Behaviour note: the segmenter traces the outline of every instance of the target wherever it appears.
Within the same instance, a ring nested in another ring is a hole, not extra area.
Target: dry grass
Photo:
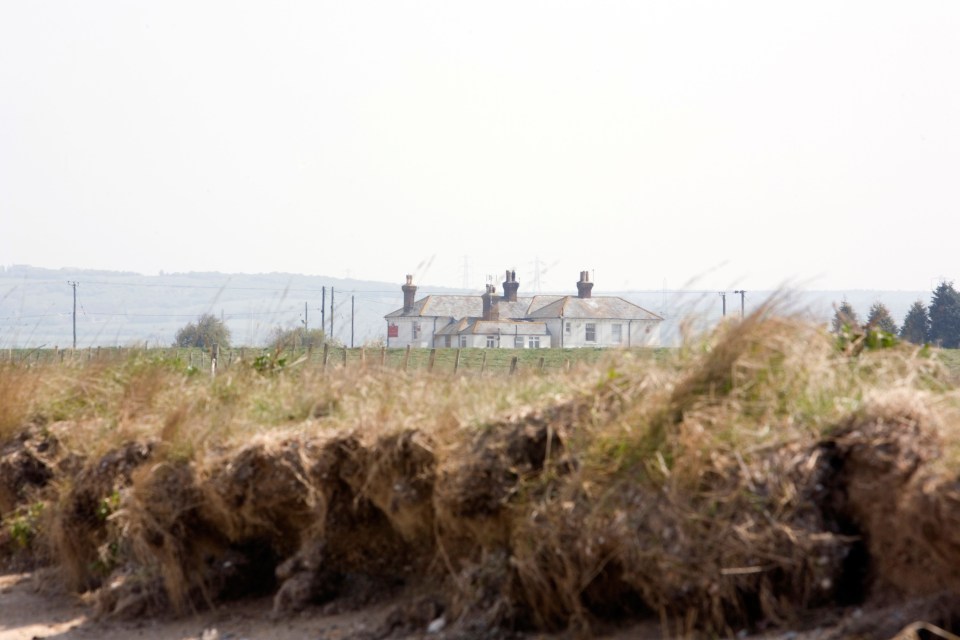
[[[953,488],[958,470],[957,395],[940,361],[908,346],[876,350],[844,344],[796,317],[782,317],[774,303],[656,360],[620,352],[571,372],[483,378],[360,368],[328,373],[311,366],[265,374],[237,366],[213,380],[173,362],[138,356],[124,363],[0,371],[1,426],[5,426],[7,485],[16,482],[3,524],[31,502],[47,505],[37,538],[46,542],[77,588],[101,588],[104,609],[117,615],[169,604],[182,610],[260,589],[275,592],[278,611],[336,598],[367,598],[392,585],[414,585],[440,594],[428,611],[445,610],[465,629],[497,625],[590,631],[597,622],[656,615],[669,632],[731,634],[757,624],[792,624],[806,611],[823,605],[925,595],[958,585],[950,567],[957,566],[960,538],[888,527],[896,519],[922,522],[925,531],[960,530],[960,503]],[[14,472],[28,458],[52,470],[53,481],[28,483]],[[56,453],[34,447],[41,430],[57,441]]]
[[[0,363],[0,442],[5,442],[17,434],[29,420],[31,409],[32,401],[41,386],[42,376],[39,371],[20,368],[8,363]]]

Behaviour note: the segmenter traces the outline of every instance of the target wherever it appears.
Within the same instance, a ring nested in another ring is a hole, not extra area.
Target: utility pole
[[[321,316],[321,330],[323,330],[325,326],[325,318],[326,296],[326,288],[324,285],[322,288],[322,293]]]
[[[335,288],[331,286],[331,293],[330,316],[330,339],[333,339],[334,333],[334,302]]]
[[[76,319],[77,297],[77,288],[79,283],[75,281],[68,281],[68,285],[70,285],[73,289],[73,311],[72,315],[73,325],[73,349],[75,352],[76,348],[77,337],[76,330]]]
[[[745,298],[746,290],[735,290],[733,294],[739,294],[741,297],[741,318],[745,317]]]
[[[354,346],[354,312],[355,308],[354,304],[355,300],[354,299],[354,295],[351,295],[351,338],[350,345],[352,349]]]
[[[304,334],[306,338],[306,336],[309,330],[308,317],[308,304],[306,301],[304,304],[304,318],[303,322],[304,326]]]
[[[726,293],[725,291],[723,292],[719,292],[720,297],[721,295],[722,301],[722,316],[725,317],[726,315]]]

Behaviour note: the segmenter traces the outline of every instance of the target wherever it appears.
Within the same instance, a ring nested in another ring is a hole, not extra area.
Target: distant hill
[[[77,346],[123,346],[135,343],[170,346],[178,329],[205,312],[224,317],[237,345],[263,345],[274,327],[297,327],[304,319],[305,311],[310,328],[320,327],[324,286],[326,290],[325,330],[329,332],[331,296],[334,295],[334,339],[350,344],[351,295],[354,299],[354,344],[359,345],[386,335],[383,315],[403,304],[400,284],[283,273],[252,274],[178,273],[149,276],[128,272],[114,272],[64,268],[54,270],[19,265],[0,269],[0,348],[48,346],[71,346],[73,290],[68,281],[77,281]],[[435,288],[429,291],[443,293],[456,290]]]
[[[325,330],[329,331],[331,291],[335,295],[333,338],[350,345],[351,295],[354,299],[354,345],[385,339],[384,315],[402,306],[401,282],[378,282],[284,273],[247,274],[201,273],[177,273],[147,276],[136,273],[77,269],[47,269],[18,265],[0,268],[0,348],[71,346],[73,290],[68,281],[77,282],[77,347],[143,345],[170,346],[178,329],[205,312],[224,317],[236,345],[263,345],[274,327],[295,327],[304,320],[304,306],[310,328],[320,326],[324,286],[326,290]],[[717,292],[675,291],[605,291],[597,287],[594,295],[620,295],[664,317],[663,338],[665,344],[677,344],[684,320],[691,320],[696,328],[705,328],[721,318],[721,301]],[[915,299],[929,303],[930,291],[798,291],[786,297],[790,308],[804,311],[824,323],[832,317],[833,305],[845,298],[864,319],[874,301],[884,302],[899,323]],[[418,296],[434,293],[482,293],[420,284]],[[771,295],[769,290],[747,293],[747,312]],[[740,296],[727,293],[728,314],[740,314]]]

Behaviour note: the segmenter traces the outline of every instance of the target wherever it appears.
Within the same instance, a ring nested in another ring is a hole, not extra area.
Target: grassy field
[[[960,471],[960,426],[955,354],[856,341],[842,344],[819,328],[766,308],[676,349],[627,351],[557,350],[463,350],[458,375],[453,375],[455,350],[426,350],[396,350],[331,350],[324,368],[322,352],[279,354],[250,350],[226,352],[215,377],[195,350],[149,350],[24,354],[0,363],[0,560],[11,566],[53,565],[74,590],[93,593],[103,616],[165,615],[256,593],[272,593],[278,617],[320,603],[398,600],[393,633],[419,633],[440,614],[461,637],[498,636],[517,630],[569,630],[582,634],[647,617],[660,621],[665,634],[719,636],[803,627],[803,620],[842,625],[844,636],[891,637],[909,620],[869,613],[873,606],[898,604],[934,624],[960,615],[960,603],[929,600],[935,594],[960,592],[960,505],[954,486]],[[868,614],[845,620],[853,605]]]
[[[554,371],[568,368],[581,363],[595,363],[611,355],[612,350],[598,349],[411,349],[408,357],[406,349],[384,348],[346,348],[332,345],[326,352],[326,366],[331,369],[338,367],[384,367],[394,369],[421,370],[428,369],[438,372],[473,374],[509,373],[513,365],[513,358],[517,359],[515,371]],[[179,361],[198,369],[209,370],[211,355],[210,350],[178,348],[125,348],[112,347],[83,349],[79,351],[43,349],[0,351],[0,360],[19,364],[40,365],[97,362],[116,362],[138,356]],[[324,366],[324,348],[276,351],[259,348],[232,348],[219,352],[218,367],[222,370],[243,362],[252,363],[259,358],[264,366]],[[621,350],[642,357],[663,358],[670,349],[638,349]]]

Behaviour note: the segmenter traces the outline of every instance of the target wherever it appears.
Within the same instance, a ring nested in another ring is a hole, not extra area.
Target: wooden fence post
[[[217,368],[217,364],[219,357],[219,345],[220,344],[216,343],[212,345],[210,353],[210,361],[211,377],[215,377]]]
[[[344,368],[346,368],[347,364],[347,349],[344,345],[343,350],[342,363]]]
[[[457,374],[458,372],[461,360],[461,350],[462,349],[458,348],[455,355],[454,370],[454,374]]]
[[[542,355],[539,359],[539,362],[538,367],[540,372],[544,371],[545,359]]]
[[[487,361],[487,350],[483,350],[482,358],[479,375],[482,376],[484,373]]]
[[[385,367],[386,361],[386,346],[382,347],[381,346],[380,363],[381,368]]]
[[[518,360],[518,356],[512,356],[510,368],[510,375],[514,375],[517,369]]]
[[[329,343],[325,342],[323,347],[322,364],[322,369],[325,371],[327,367],[329,354]]]
[[[360,350],[360,360],[361,368],[365,368],[366,364],[365,351],[365,347],[361,347]]]
[[[429,358],[428,371],[432,372],[435,364],[436,352],[436,348],[431,348]]]
[[[411,345],[407,344],[405,352],[403,362],[403,370],[406,371],[408,370],[410,355],[411,349]]]

